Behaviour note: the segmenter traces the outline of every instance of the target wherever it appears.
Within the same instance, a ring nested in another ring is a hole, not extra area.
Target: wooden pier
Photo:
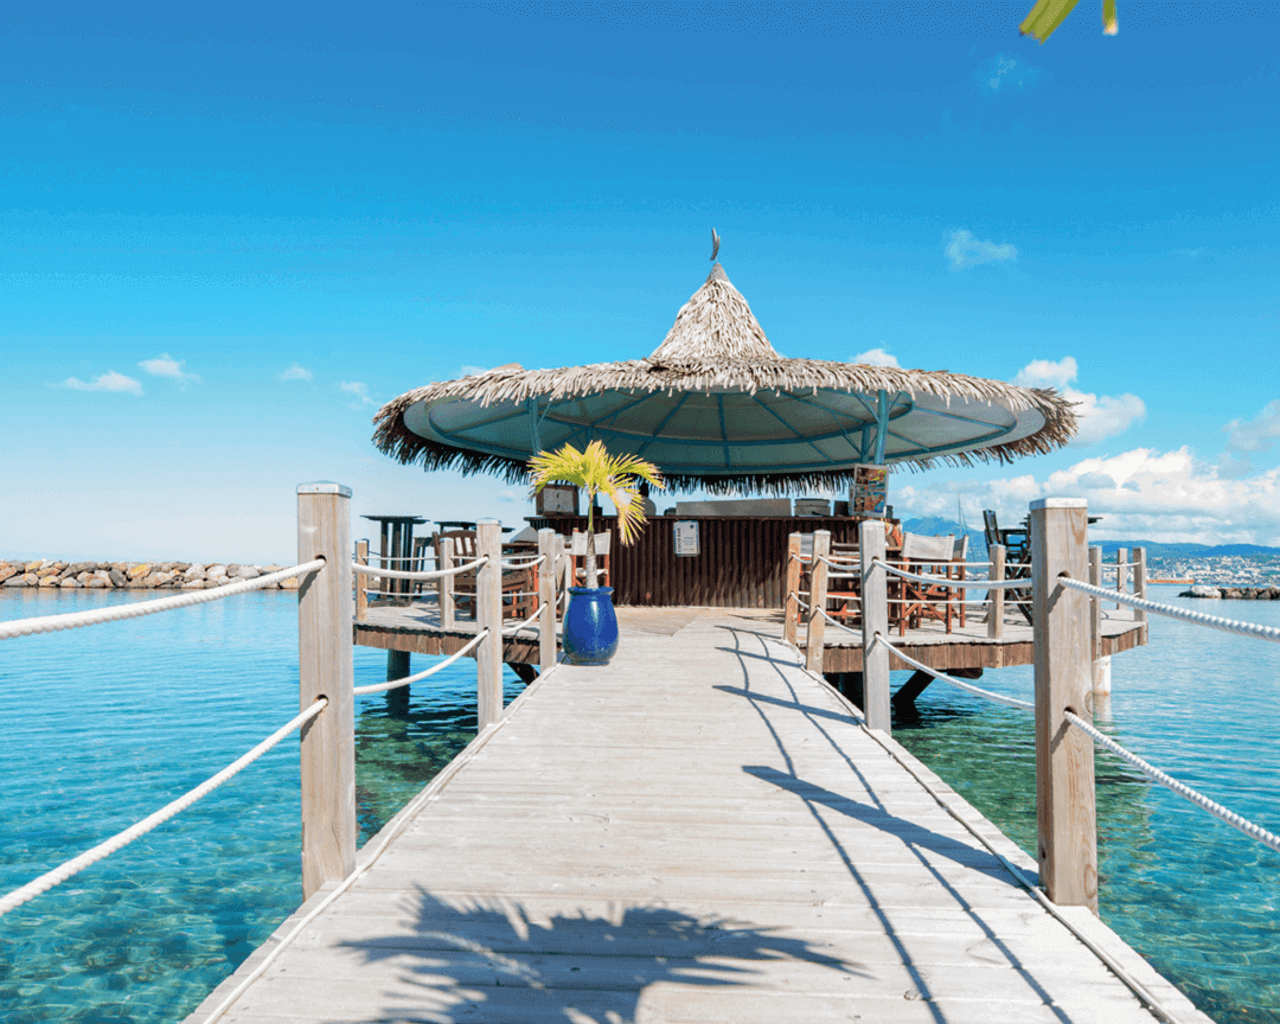
[[[804,665],[766,613],[730,610],[625,609],[620,653],[607,668],[559,666],[539,679],[360,854],[357,879],[279,952],[277,946],[334,888],[321,889],[187,1019],[199,1024],[269,955],[276,958],[219,1019],[240,1024],[348,1021],[657,1022],[1061,1022],[1147,1022],[1157,1019],[1063,920],[1103,951],[1182,1024],[1209,1021],[1084,907],[1063,906],[1054,917],[1018,882],[1001,857],[1034,882],[1037,864],[891,738],[865,728],[857,711]]]

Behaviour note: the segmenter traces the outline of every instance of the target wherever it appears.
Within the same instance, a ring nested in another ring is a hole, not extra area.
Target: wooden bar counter
[[[596,517],[595,532],[611,531],[610,566],[615,605],[757,608],[782,608],[785,596],[785,565],[788,535],[793,532],[810,534],[818,530],[829,530],[834,544],[856,544],[859,519],[844,517],[653,516],[633,544],[624,548],[619,541],[615,517]],[[527,519],[535,529],[550,528],[567,537],[575,530],[586,532],[586,516],[537,516]],[[699,537],[699,555],[676,556],[674,539],[676,522],[697,522]]]

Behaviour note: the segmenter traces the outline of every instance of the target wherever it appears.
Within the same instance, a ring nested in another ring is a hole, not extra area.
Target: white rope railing
[[[793,591],[787,597],[794,597],[798,605],[807,610],[811,608],[810,604],[804,601],[797,592]]]
[[[1182,620],[1232,633],[1280,643],[1280,628],[1228,619],[1200,612],[1159,603],[1143,598],[1139,598],[1120,591],[1096,586],[1068,577],[1059,577],[1058,582],[1071,589],[1148,612]]]
[[[932,676],[936,679],[950,684],[962,690],[1000,704],[1028,711],[1034,712],[1035,707],[1033,703],[1005,696],[959,680],[926,665],[908,655],[877,633],[873,640],[873,644],[881,644],[887,648],[905,663]]]
[[[1276,851],[1280,851],[1280,837],[1219,804],[1161,771],[1124,747],[1072,712],[1066,711],[1063,716],[1072,724],[1088,735],[1096,742],[1138,769],[1146,775],[1190,802]]]
[[[514,635],[523,629],[529,628],[532,624],[541,614],[541,608],[534,611],[527,619],[517,625],[505,628],[503,631],[503,636],[510,636]]]
[[[292,732],[314,717],[328,705],[328,699],[322,697],[240,758],[198,786],[141,821],[17,889],[0,898],[0,916],[24,904],[151,831],[194,803],[264,755]]]
[[[943,585],[953,589],[1031,589],[1032,580],[1025,578],[998,580],[998,581],[967,578],[963,579],[942,577],[913,573],[877,559],[873,564],[882,567],[888,572],[903,578],[926,583]]]
[[[208,602],[260,589],[290,578],[318,571],[326,565],[323,557],[277,572],[212,589],[194,591],[177,596],[85,611],[15,620],[0,623],[0,640],[21,636],[69,629],[143,616]]]
[[[524,569],[531,568],[544,562],[547,556],[544,554],[540,554],[519,561],[503,560],[501,564],[503,568],[514,569]]]
[[[862,633],[860,629],[856,630],[840,622],[829,614],[824,609],[819,612],[825,620],[830,624],[851,634],[861,637]]]
[[[489,561],[488,556],[483,556],[473,561],[448,568],[429,571],[414,572],[376,567],[353,562],[351,567],[355,572],[368,575],[393,579],[422,580],[431,580],[454,576],[459,573],[469,571],[483,565]]]
[[[487,628],[452,655],[428,669],[410,676],[380,684],[372,684],[353,688],[352,693],[357,696],[382,692],[406,686],[428,678],[448,667],[469,653],[490,634]]]

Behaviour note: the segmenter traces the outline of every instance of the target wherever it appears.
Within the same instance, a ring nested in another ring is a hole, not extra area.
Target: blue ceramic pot
[[[595,588],[569,587],[570,598],[563,621],[562,644],[568,663],[578,665],[606,665],[616,652],[618,643],[618,626],[611,596],[614,588],[606,587]]]

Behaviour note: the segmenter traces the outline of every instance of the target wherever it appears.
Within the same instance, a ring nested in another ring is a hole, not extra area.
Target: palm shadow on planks
[[[446,1024],[456,1021],[542,1021],[578,1024],[624,1024],[635,1020],[645,991],[657,984],[717,990],[748,986],[759,979],[766,965],[792,960],[853,978],[867,976],[861,966],[827,954],[813,944],[744,921],[650,906],[612,906],[604,917],[589,912],[542,914],[506,897],[464,896],[446,901],[420,888],[395,932],[343,943],[344,948],[360,951],[365,964],[386,963],[393,969],[384,994],[395,1002],[360,1020]]]

